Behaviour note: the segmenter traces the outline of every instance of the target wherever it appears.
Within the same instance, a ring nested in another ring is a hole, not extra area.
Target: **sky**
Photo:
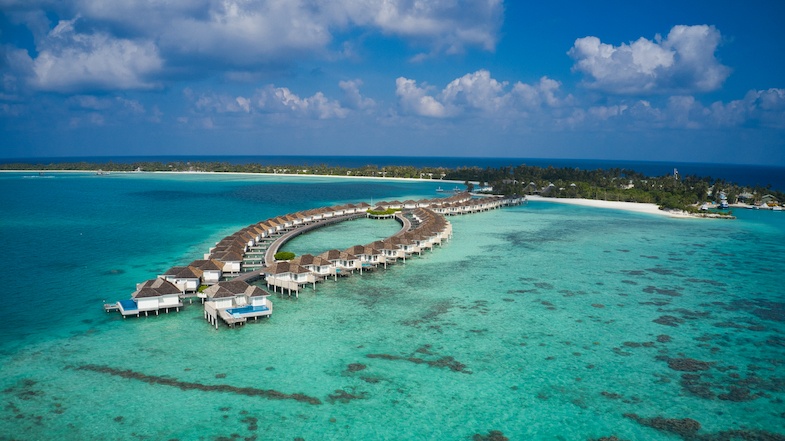
[[[785,2],[778,0],[665,0],[657,2],[558,0],[541,1],[449,0],[0,0],[0,158],[175,155],[292,155],[431,156],[604,159],[785,165]]]

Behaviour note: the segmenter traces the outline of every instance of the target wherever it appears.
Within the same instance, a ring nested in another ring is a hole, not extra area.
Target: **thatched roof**
[[[207,260],[196,260],[190,263],[189,266],[200,269],[203,271],[208,271],[223,270],[223,265],[216,260],[209,259]]]
[[[148,280],[138,285],[137,290],[132,295],[133,298],[143,298],[156,297],[173,294],[180,294],[181,290],[171,282],[161,278],[157,278]]]
[[[233,280],[231,281],[223,281],[204,290],[204,294],[210,299],[229,298],[244,295],[248,297],[266,296],[270,294],[255,285],[250,285],[243,281]]]
[[[273,275],[283,274],[288,273],[300,274],[307,273],[311,273],[308,269],[298,264],[288,261],[284,261],[282,262],[277,262],[263,269],[262,273]]]
[[[331,262],[319,256],[314,256],[310,254],[305,254],[300,256],[299,256],[292,260],[291,263],[303,266],[307,265],[322,266],[327,266],[332,264]]]

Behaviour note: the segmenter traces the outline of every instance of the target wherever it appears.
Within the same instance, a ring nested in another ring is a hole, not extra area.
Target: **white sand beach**
[[[683,211],[672,211],[660,210],[657,204],[598,200],[571,198],[547,198],[535,195],[531,195],[527,196],[528,201],[559,203],[609,209],[623,210],[678,218],[693,218],[695,217]]]

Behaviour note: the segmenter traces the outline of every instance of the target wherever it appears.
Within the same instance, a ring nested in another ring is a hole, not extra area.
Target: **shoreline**
[[[657,204],[575,198],[548,198],[537,195],[526,195],[527,201],[558,203],[595,208],[611,209],[662,216],[678,219],[708,219],[721,217],[693,214],[682,211],[660,210]],[[273,177],[277,176],[293,178],[313,177],[318,178],[361,179],[426,182],[443,182],[462,185],[464,181],[436,179],[366,176],[277,173],[224,172],[157,171],[117,171],[108,173],[108,175],[117,174],[127,175],[132,174],[198,175],[231,175]],[[27,172],[38,173],[98,173],[100,170],[0,170],[0,173],[23,173]],[[479,182],[473,182],[476,186]]]
[[[270,177],[274,176],[291,177],[310,177],[348,179],[370,179],[404,181],[429,182],[444,182],[463,185],[464,181],[440,179],[410,178],[398,177],[362,176],[348,175],[299,174],[293,173],[268,173],[236,172],[230,172],[170,171],[105,171],[105,175],[121,174],[119,175],[138,174],[161,174],[184,175],[229,175],[252,176],[259,176]],[[62,170],[38,169],[34,170],[0,170],[1,173],[76,173],[97,174],[100,170]],[[478,185],[477,181],[471,181],[473,184]]]
[[[705,217],[693,215],[682,211],[672,211],[660,210],[656,204],[650,203],[643,203],[586,199],[572,198],[547,198],[536,195],[531,195],[526,197],[529,201],[558,203],[596,208],[611,209],[670,217],[672,218],[687,219],[703,218]]]

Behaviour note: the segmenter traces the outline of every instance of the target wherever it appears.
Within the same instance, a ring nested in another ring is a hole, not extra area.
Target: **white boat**
[[[444,192],[444,190],[440,187],[439,186],[436,190],[436,192]]]

